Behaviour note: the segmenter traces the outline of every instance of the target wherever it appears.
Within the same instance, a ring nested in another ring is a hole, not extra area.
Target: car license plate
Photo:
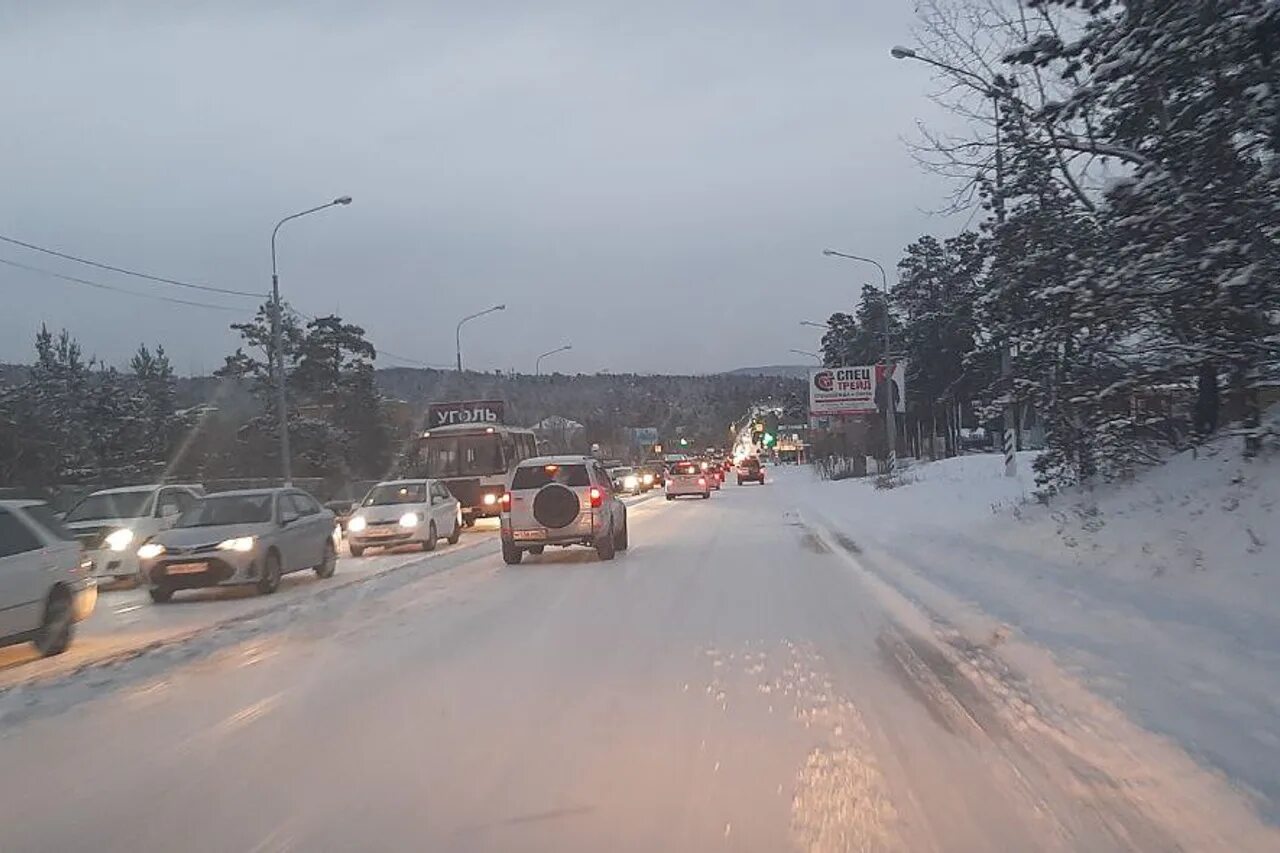
[[[203,562],[183,562],[169,564],[166,568],[166,574],[186,574],[201,573],[207,570],[207,563]]]
[[[512,537],[516,540],[542,540],[546,538],[545,530],[515,530]]]
[[[392,535],[396,532],[393,528],[387,527],[373,527],[367,529],[366,535],[372,537],[383,537]]]

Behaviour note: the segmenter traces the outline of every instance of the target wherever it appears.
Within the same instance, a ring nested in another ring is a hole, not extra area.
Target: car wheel
[[[455,519],[453,529],[446,541],[451,545],[455,545],[460,541],[463,525],[459,520]]]
[[[464,526],[468,528],[474,527],[476,523],[475,517],[471,516],[465,516],[464,519]]]
[[[708,492],[703,493],[702,498],[703,499],[709,499],[711,496],[710,491],[706,491]]]
[[[504,541],[502,544],[502,554],[504,562],[509,565],[516,565],[521,562],[523,555],[523,551],[512,544]]]
[[[55,656],[65,651],[71,641],[73,630],[73,624],[70,595],[62,587],[53,589],[46,604],[42,623],[34,639],[33,643],[42,656]]]
[[[543,554],[546,546],[538,545],[536,546],[532,546],[528,548],[528,551],[531,555],[538,556]]]
[[[331,540],[326,540],[324,547],[323,557],[321,563],[314,567],[314,571],[317,577],[323,579],[331,578],[335,574],[336,568],[336,552]]]
[[[607,561],[614,559],[616,553],[615,542],[615,538],[612,529],[597,537],[595,545],[599,559]]]
[[[356,557],[362,556],[365,550],[364,546],[361,546],[349,543],[348,545],[351,556]]]
[[[434,551],[437,545],[438,539],[437,529],[433,520],[429,524],[428,537],[422,544],[422,549],[427,552]]]
[[[737,477],[737,485],[739,486],[743,485],[744,481],[740,476],[738,479]]]
[[[668,494],[666,496],[666,501],[670,501],[674,500],[674,495]]]
[[[256,585],[257,591],[263,595],[274,593],[280,585],[282,573],[279,555],[275,552],[271,552],[265,557],[262,575]]]
[[[615,549],[620,552],[624,552],[628,550],[629,545],[628,524],[624,514],[623,524],[620,533],[615,542]]]
[[[149,588],[149,594],[151,599],[154,603],[161,604],[169,603],[172,599],[174,592],[172,588],[166,585],[162,585]]]

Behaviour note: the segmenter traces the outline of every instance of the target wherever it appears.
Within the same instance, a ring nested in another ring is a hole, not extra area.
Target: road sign
[[[483,400],[479,401],[456,401],[429,404],[427,415],[428,429],[461,424],[494,425],[502,424],[504,419],[504,403],[500,400]]]

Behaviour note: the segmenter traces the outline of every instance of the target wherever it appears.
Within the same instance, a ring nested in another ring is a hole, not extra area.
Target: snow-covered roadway
[[[631,550],[608,564],[577,548],[504,566],[493,539],[290,605],[167,649],[0,696],[0,851],[591,850],[1263,850],[1277,840],[1225,786],[1172,757],[1164,764],[1139,780],[1115,775],[1122,762],[1093,762],[1067,722],[1036,712],[1035,697],[969,670],[904,603],[891,601],[857,566],[857,542],[812,522],[778,487],[728,486],[709,501],[645,501],[631,508]]]

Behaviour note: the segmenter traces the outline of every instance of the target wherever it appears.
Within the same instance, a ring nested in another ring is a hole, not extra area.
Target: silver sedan
[[[283,574],[312,568],[321,579],[331,577],[336,569],[335,516],[308,494],[290,487],[222,492],[205,497],[183,514],[172,528],[157,534],[139,548],[141,580],[156,603],[168,602],[178,590],[230,585],[254,585],[263,595],[276,591]]]

